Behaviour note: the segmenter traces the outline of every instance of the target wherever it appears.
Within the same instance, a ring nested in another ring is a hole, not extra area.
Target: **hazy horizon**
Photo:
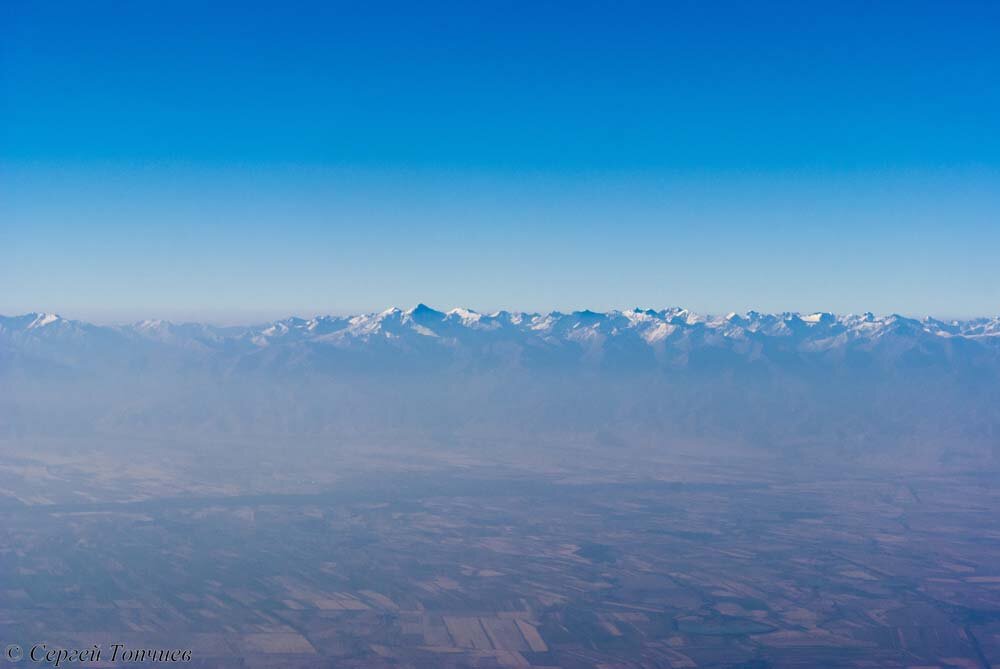
[[[1000,309],[990,313],[946,315],[931,313],[908,313],[897,311],[876,311],[869,309],[846,311],[835,311],[828,309],[791,309],[769,310],[754,308],[709,311],[690,308],[682,304],[636,305],[625,307],[596,308],[586,305],[568,308],[534,309],[503,307],[484,309],[466,305],[443,305],[424,300],[411,304],[392,304],[381,307],[355,310],[343,309],[305,309],[277,311],[248,311],[226,317],[213,312],[176,312],[171,316],[170,311],[154,313],[145,309],[127,310],[132,316],[114,316],[102,310],[77,312],[35,308],[22,310],[0,308],[0,317],[17,317],[33,313],[48,314],[100,326],[125,326],[143,322],[160,320],[178,324],[193,323],[222,327],[253,326],[298,318],[307,320],[325,317],[347,317],[382,313],[389,310],[409,311],[421,305],[446,313],[453,310],[462,309],[485,315],[490,315],[503,312],[527,314],[569,314],[588,311],[602,313],[654,310],[684,309],[698,316],[709,318],[721,318],[730,314],[745,315],[749,313],[806,315],[823,313],[841,316],[872,314],[878,317],[897,316],[919,320],[928,318],[945,322],[995,318],[1000,315]]]
[[[1000,2],[628,0],[609,2],[3,0],[0,4],[0,667],[183,666],[230,669],[993,669],[1000,659]]]

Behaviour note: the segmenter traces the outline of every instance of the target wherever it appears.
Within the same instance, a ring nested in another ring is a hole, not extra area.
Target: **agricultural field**
[[[986,471],[902,475],[823,468],[790,470],[749,463],[647,462],[642,476],[616,470],[611,462],[560,468],[538,461],[528,472],[464,459],[458,454],[418,469],[402,460],[380,472],[347,457],[340,479],[246,485],[243,489],[214,489],[211,480],[165,492],[167,470],[148,463],[112,477],[73,476],[75,460],[37,462],[22,454],[20,478],[10,474],[0,515],[0,640],[65,648],[115,644],[191,649],[191,667],[603,667],[992,667],[1000,661],[1000,495]]]

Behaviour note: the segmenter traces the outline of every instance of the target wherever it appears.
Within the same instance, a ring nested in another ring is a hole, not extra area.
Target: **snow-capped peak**
[[[59,315],[50,313],[38,313],[32,322],[27,327],[27,329],[35,329],[47,326],[62,320]]]

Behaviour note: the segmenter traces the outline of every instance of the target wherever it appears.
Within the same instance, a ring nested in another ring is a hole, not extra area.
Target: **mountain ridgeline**
[[[294,318],[244,328],[148,320],[130,325],[100,326],[40,313],[0,318],[0,437],[88,435],[157,435],[173,437],[227,435],[322,436],[435,435],[443,439],[480,439],[486,444],[552,435],[601,448],[622,447],[710,449],[724,443],[758,453],[793,453],[795,457],[892,460],[905,453],[911,462],[979,462],[1000,459],[1000,317],[947,322],[898,316],[746,313],[709,318],[681,309],[533,314],[502,311],[487,315],[460,308],[444,312],[422,306],[359,315]]]

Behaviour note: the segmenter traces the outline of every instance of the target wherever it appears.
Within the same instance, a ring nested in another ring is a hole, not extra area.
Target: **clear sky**
[[[0,313],[48,310],[100,322],[161,316],[227,321],[376,309],[422,301],[440,307],[551,309],[685,306],[699,311],[786,310],[874,311],[955,316],[1000,312],[1000,2],[425,2],[136,2],[9,0],[0,9]]]

